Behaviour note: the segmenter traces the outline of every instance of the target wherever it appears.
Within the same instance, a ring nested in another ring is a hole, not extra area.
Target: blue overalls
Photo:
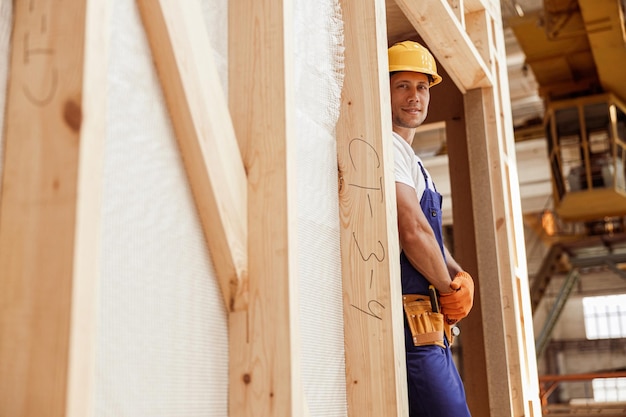
[[[466,402],[465,392],[449,348],[444,349],[438,345],[414,346],[412,336],[405,315],[404,322],[409,404],[409,417],[471,417]],[[433,230],[444,258],[441,211],[442,203],[442,197],[436,190],[421,163],[418,163],[425,179],[426,188],[420,201],[420,206]],[[413,267],[403,252],[400,253],[402,294],[419,294],[428,295],[428,289],[429,283],[424,276]],[[443,341],[448,347],[448,340]]]

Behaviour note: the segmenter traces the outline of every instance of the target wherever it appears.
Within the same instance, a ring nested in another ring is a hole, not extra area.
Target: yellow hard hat
[[[424,47],[418,43],[413,41],[404,41],[395,44],[388,49],[389,72],[406,71],[423,73],[431,76],[430,88],[443,80],[437,72],[436,63],[434,58],[430,52]]]

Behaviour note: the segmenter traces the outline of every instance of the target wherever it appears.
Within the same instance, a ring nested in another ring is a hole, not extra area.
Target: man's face
[[[411,72],[397,72],[392,75],[390,79],[392,121],[393,127],[406,128],[415,128],[422,124],[427,115],[430,96],[429,89],[429,79],[426,74]]]

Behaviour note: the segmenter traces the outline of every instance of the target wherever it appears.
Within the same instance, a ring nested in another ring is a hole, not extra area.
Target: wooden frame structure
[[[252,45],[248,50],[230,49],[229,101],[220,89],[197,5],[186,1],[184,10],[174,0],[138,0],[165,96],[229,315],[230,356],[229,407],[231,416],[287,416],[307,414],[300,378],[295,284],[293,151],[294,131],[291,5],[289,0],[230,1],[229,43]],[[0,415],[90,416],[98,250],[91,242],[98,242],[98,214],[105,96],[103,78],[106,56],[88,51],[106,51],[103,2],[84,0],[70,15],[46,0],[34,11],[17,1],[14,16],[13,55],[7,100],[6,143],[0,218]],[[527,288],[504,51],[497,1],[450,2],[439,0],[419,3],[397,0],[398,6],[443,65],[464,96],[468,143],[453,156],[474,161],[455,177],[469,178],[470,193],[457,200],[473,208],[474,226],[458,240],[460,256],[478,277],[475,313],[467,319],[464,353],[468,396],[474,415],[515,416],[538,415],[538,390],[530,325],[530,307]],[[401,305],[400,296],[392,159],[386,137],[391,130],[386,68],[386,3],[382,0],[340,0],[345,26],[345,79],[340,121],[337,126],[340,185],[348,409],[350,416],[403,416],[407,414]],[[46,18],[50,32],[69,36],[35,36],[32,28]],[[218,115],[206,111],[208,96],[220,102]],[[43,132],[55,132],[55,143],[43,140]],[[248,85],[260,86],[251,94]]]

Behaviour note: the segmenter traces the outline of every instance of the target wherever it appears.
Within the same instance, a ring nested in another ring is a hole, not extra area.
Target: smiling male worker
[[[435,60],[428,50],[417,42],[405,41],[394,45],[388,49],[395,166],[395,173],[402,287],[404,310],[405,339],[410,417],[469,417],[464,388],[450,353],[451,325],[467,316],[473,304],[474,285],[471,276],[461,268],[444,246],[442,234],[441,197],[421,160],[411,148],[416,129],[426,119],[430,97],[430,88],[443,80],[437,73]]]

